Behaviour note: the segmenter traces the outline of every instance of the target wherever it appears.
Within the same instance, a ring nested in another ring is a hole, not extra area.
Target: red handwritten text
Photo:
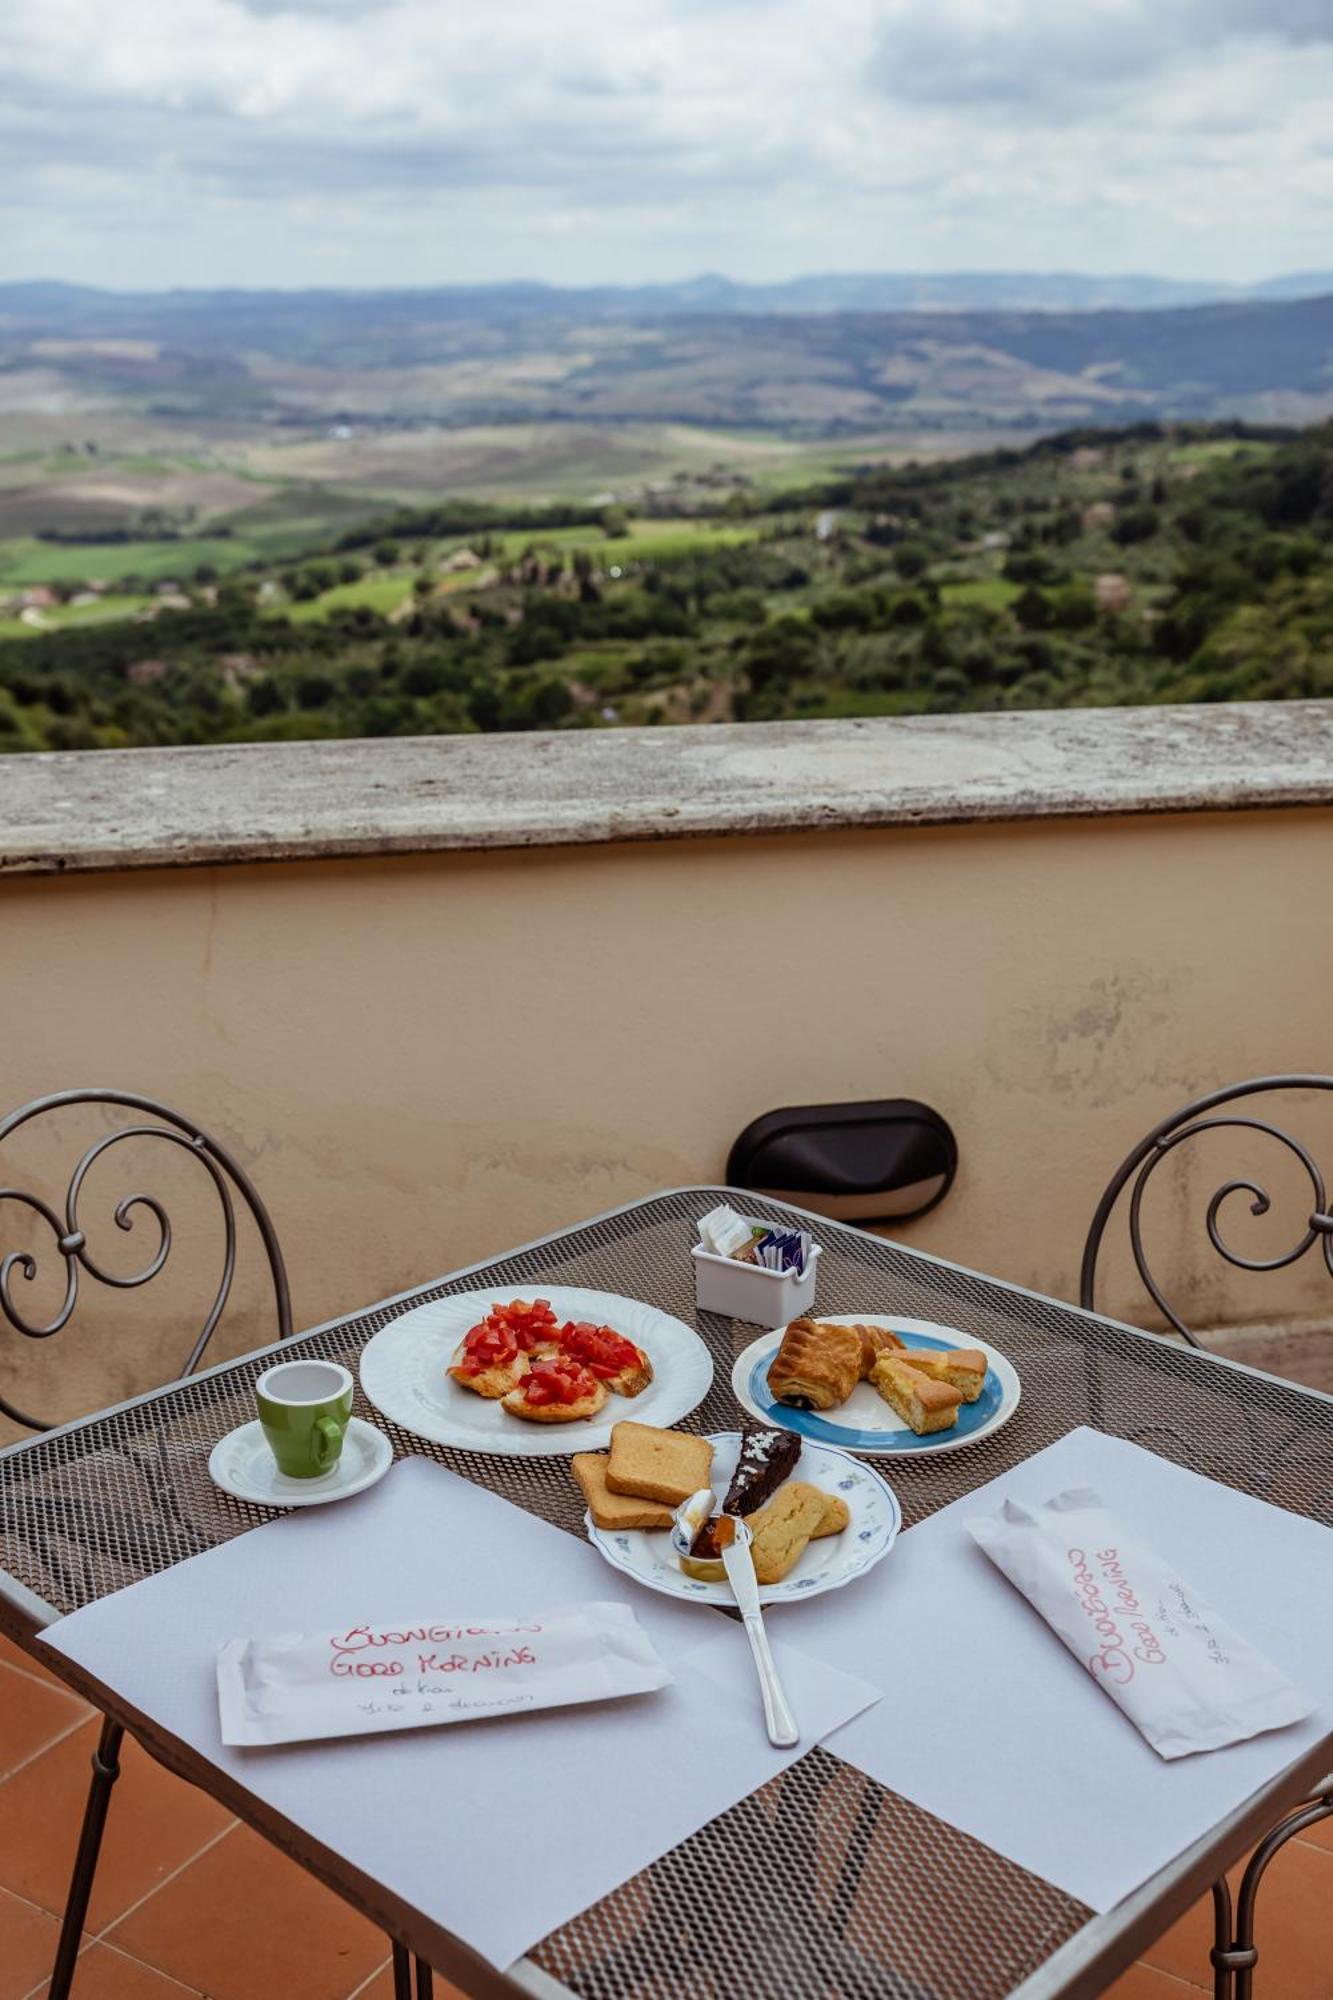
[[[329,1640],[334,1653],[328,1667],[333,1676],[343,1678],[396,1678],[407,1670],[403,1660],[364,1657],[378,1650],[413,1645],[454,1643],[471,1639],[502,1639],[540,1633],[543,1628],[536,1624],[489,1626],[457,1626],[431,1624],[397,1630],[358,1625]],[[505,1656],[503,1649],[474,1656],[457,1654],[441,1661],[435,1654],[420,1654],[418,1671],[479,1671],[488,1667],[532,1664],[535,1657],[528,1646],[520,1645]]]

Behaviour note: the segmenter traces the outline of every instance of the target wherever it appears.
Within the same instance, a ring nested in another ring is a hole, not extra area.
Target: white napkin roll
[[[222,1741],[234,1745],[260,1745],[436,1726],[648,1693],[671,1683],[672,1677],[626,1603],[598,1602],[525,1616],[408,1619],[353,1625],[332,1633],[229,1640],[218,1649],[217,1672]]]
[[[1165,1760],[1218,1748],[1300,1721],[1313,1707],[1281,1673],[1188,1587],[1169,1564],[1125,1533],[1092,1489],[1069,1489],[1035,1509],[1009,1498],[996,1515],[967,1522],[971,1536]]]

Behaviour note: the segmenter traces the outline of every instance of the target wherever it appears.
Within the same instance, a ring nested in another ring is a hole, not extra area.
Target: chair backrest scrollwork
[[[1168,1299],[1150,1267],[1143,1240],[1142,1213],[1145,1192],[1157,1168],[1175,1149],[1207,1132],[1226,1130],[1255,1132],[1278,1143],[1303,1169],[1310,1187],[1310,1206],[1298,1242],[1282,1254],[1262,1259],[1246,1257],[1224,1240],[1219,1220],[1224,1204],[1235,1194],[1249,1194],[1251,1214],[1264,1215],[1274,1206],[1268,1192],[1257,1181],[1244,1177],[1227,1180],[1210,1196],[1205,1213],[1206,1232],[1213,1249],[1233,1267],[1254,1272],[1274,1271],[1295,1264],[1318,1244],[1329,1274],[1333,1277],[1333,1223],[1323,1174],[1305,1143],[1270,1120],[1229,1109],[1241,1101],[1279,1091],[1333,1091],[1333,1077],[1315,1074],[1284,1074],[1247,1080],[1197,1099],[1155,1127],[1123,1161],[1099,1201],[1085,1244],[1080,1277],[1080,1304],[1089,1311],[1094,1307],[1097,1263],[1109,1219],[1124,1189],[1132,1182],[1129,1203],[1129,1235],[1135,1266],[1150,1296],[1169,1324],[1192,1345],[1200,1344]]]
[[[72,1105],[122,1106],[143,1116],[135,1122],[116,1126],[89,1145],[75,1165],[64,1199],[63,1215],[37,1194],[0,1182],[0,1203],[18,1204],[36,1215],[50,1231],[65,1266],[65,1297],[46,1320],[26,1315],[15,1297],[15,1279],[33,1282],[39,1274],[39,1256],[29,1249],[12,1250],[0,1259],[0,1312],[21,1335],[34,1340],[50,1339],[68,1325],[78,1301],[81,1274],[116,1290],[145,1286],[163,1270],[172,1249],[172,1227],[168,1212],[156,1195],[142,1192],[127,1194],[117,1202],[112,1217],[120,1230],[132,1231],[139,1211],[146,1211],[157,1224],[157,1244],[144,1267],[126,1276],[106,1270],[94,1257],[80,1218],[80,1201],[87,1174],[107,1151],[130,1139],[161,1141],[197,1158],[209,1176],[221,1206],[224,1234],[222,1269],[209,1311],[180,1372],[189,1375],[198,1365],[227,1305],[236,1269],[236,1196],[250,1212],[262,1241],[273,1286],[279,1339],[289,1338],[293,1328],[286,1270],[272,1221],[254,1186],[236,1160],[198,1125],[151,1098],[112,1089],[83,1087],[36,1099],[0,1120],[0,1144],[31,1121]],[[0,1412],[27,1428],[41,1432],[51,1426],[24,1412],[0,1392]]]

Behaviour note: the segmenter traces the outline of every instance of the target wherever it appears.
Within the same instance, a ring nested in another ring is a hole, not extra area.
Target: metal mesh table
[[[1001,1995],[1092,1994],[1250,1841],[1272,1813],[1301,1795],[1331,1755],[1325,1744],[1253,1807],[1112,1917],[1101,1917],[818,1748],[535,1949],[530,1960],[553,1981],[595,2000],[868,2000],[998,2000]],[[891,1474],[909,1526],[1084,1423],[1132,1440],[1212,1478],[1333,1526],[1333,1401],[819,1218],[822,1311],[880,1311],[945,1321],[1008,1352],[1023,1375],[1023,1403],[1006,1428],[967,1451],[899,1462]],[[252,1413],[251,1389],[269,1349],[0,1454],[0,1615],[20,1634],[272,1518],[218,1491],[206,1473],[212,1444]],[[706,1187],[657,1195],[301,1336],[282,1351],[355,1362],[373,1332],[417,1303],[467,1289],[518,1291],[560,1282],[636,1295],[698,1326],[716,1362],[711,1392],[686,1423],[698,1432],[738,1427],[730,1364],[756,1330],[693,1307],[693,1223],[727,1191]],[[562,1459],[495,1458],[450,1451],[388,1425],[397,1455],[425,1454],[578,1536],[583,1505]],[[504,1990],[463,1955],[440,1957],[438,1932],[413,1934],[401,1910],[373,1912],[472,1991]],[[367,1908],[365,1885],[341,1882],[326,1858],[300,1856]],[[776,1221],[796,1212],[746,1196],[747,1211]]]

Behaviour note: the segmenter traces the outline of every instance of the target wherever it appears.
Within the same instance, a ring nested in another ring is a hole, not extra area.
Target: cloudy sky
[[[530,276],[575,283],[681,277],[710,269],[756,279],[832,270],[1075,269],[1245,280],[1333,263],[1333,0],[469,0],[53,0],[0,0],[0,279],[54,276],[98,284],[414,284]]]

